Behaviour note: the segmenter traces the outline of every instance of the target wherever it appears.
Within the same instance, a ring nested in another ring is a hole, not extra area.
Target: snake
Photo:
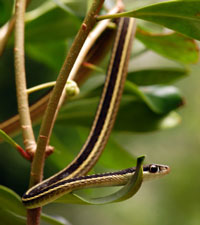
[[[84,188],[101,187],[124,185],[129,181],[136,171],[135,167],[130,168],[114,172],[100,174],[88,175],[87,174],[96,163],[103,151],[107,142],[114,124],[121,99],[127,74],[128,64],[130,56],[132,43],[136,28],[135,18],[128,18],[124,17],[117,20],[117,29],[113,47],[112,50],[109,64],[100,100],[90,132],[84,144],[79,153],[69,165],[54,175],[29,189],[26,192],[22,197],[22,201],[27,208],[37,208],[45,205],[72,191]],[[143,180],[153,179],[157,177],[161,177],[169,173],[170,169],[168,165],[153,164],[143,165]]]

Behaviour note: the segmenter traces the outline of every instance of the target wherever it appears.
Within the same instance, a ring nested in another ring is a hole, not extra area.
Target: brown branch
[[[0,28],[0,56],[2,55],[6,45],[12,32],[15,25],[16,15],[14,14],[7,23]],[[26,8],[30,2],[30,0],[26,0]]]
[[[26,1],[24,0],[17,0],[16,3],[16,13],[15,34],[15,46],[14,50],[15,60],[15,78],[16,82],[17,98],[19,115],[20,119],[20,123],[22,131],[25,148],[26,152],[34,152],[36,147],[36,145],[33,131],[32,126],[29,109],[28,96],[26,92],[26,76],[25,72],[24,51],[24,17]]]
[[[13,16],[2,28],[1,26],[0,33],[0,56],[2,55],[8,40],[13,30],[15,23],[15,16]]]

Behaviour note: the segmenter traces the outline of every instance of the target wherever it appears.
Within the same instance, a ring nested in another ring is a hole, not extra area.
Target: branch
[[[0,56],[2,55],[9,38],[12,33],[13,29],[15,25],[16,15],[14,14],[7,23],[0,28]],[[31,0],[26,0],[26,7],[27,7]]]
[[[15,60],[15,74],[16,86],[17,96],[18,108],[20,120],[20,125],[21,125],[25,149],[28,153],[31,153],[35,151],[36,147],[36,145],[30,116],[28,99],[26,84],[25,64],[24,59],[24,17],[26,2],[25,0],[17,0],[16,3],[16,13],[15,34],[15,46],[14,50]]]
[[[72,69],[70,73],[69,78],[71,80],[76,80],[76,77],[77,73],[85,59],[87,54],[94,44],[99,37],[107,27],[110,22],[110,20],[104,20],[100,22],[99,22],[97,26],[94,29],[88,36],[80,52]],[[118,12],[121,11],[122,7],[122,6],[118,4],[107,14],[113,14]]]
[[[15,19],[16,19],[14,15],[6,24],[1,27],[0,32],[0,57],[3,53],[4,49],[11,34],[13,30],[15,23]]]

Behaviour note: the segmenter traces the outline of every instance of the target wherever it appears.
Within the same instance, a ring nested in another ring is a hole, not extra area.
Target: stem
[[[122,17],[126,17],[127,15],[127,13],[125,12],[121,13],[113,14],[109,14],[100,16],[97,17],[97,21],[103,20],[106,19],[113,19]]]
[[[103,73],[106,71],[104,69],[95,65],[88,62],[83,62],[83,66],[97,72]]]
[[[78,86],[76,82],[68,79],[67,83],[65,85],[65,91],[67,95],[67,97],[73,97],[77,95],[78,93],[79,95],[79,90]],[[27,89],[27,94],[31,94],[32,93],[43,89],[48,88],[55,86],[56,82],[57,81],[51,81],[53,82],[49,82],[35,86],[31,88]]]
[[[0,138],[1,138],[6,142],[8,143],[16,149],[21,155],[23,157],[28,160],[31,160],[31,156],[25,151],[24,150],[21,146],[14,141],[11,137],[7,135],[4,131],[0,129]]]
[[[37,144],[37,148],[36,153],[34,157],[31,170],[30,185],[31,186],[35,185],[42,180],[44,163],[46,146],[48,145],[53,125],[54,125],[55,117],[57,110],[60,98],[62,94],[66,82],[70,72],[79,53],[83,44],[92,28],[93,28],[96,22],[96,16],[100,10],[104,1],[105,0],[94,0],[92,5],[82,24],[82,25],[73,43],[69,52],[61,69],[51,96],[42,122],[40,131]],[[30,217],[34,218],[32,217],[33,211],[28,209],[28,222]],[[38,214],[34,216],[37,218],[40,213],[39,208],[38,211],[34,211]],[[34,225],[38,225],[39,223],[35,221]],[[29,225],[34,223],[28,223]]]
[[[27,225],[38,225],[40,224],[40,220],[41,208],[37,208],[35,209],[27,210]]]
[[[27,89],[27,94],[30,94],[43,89],[48,88],[55,86],[56,82],[54,81],[50,82],[47,82],[43,84],[38,85],[31,88]]]
[[[71,80],[76,80],[76,76],[78,71],[83,63],[89,51],[92,47],[96,41],[103,32],[107,27],[110,22],[110,20],[102,20],[104,21],[100,21],[96,27],[90,33],[87,38],[82,48],[70,73],[69,78]],[[116,13],[121,10],[121,5],[117,4],[109,13],[110,14]]]
[[[26,92],[26,76],[25,72],[24,51],[24,17],[26,2],[25,0],[17,0],[16,3],[16,13],[15,34],[15,47],[14,51],[15,55],[15,74],[16,84],[17,96],[18,108],[20,119],[20,123],[22,130],[23,138],[26,151],[30,153],[34,152],[36,147],[36,145],[30,116],[28,100],[28,96]]]
[[[10,34],[11,34],[15,24],[15,16],[13,16],[2,28],[1,26],[0,33],[0,56],[2,55],[7,42],[10,36]]]
[[[16,15],[14,14],[7,23],[0,28],[0,56],[2,55],[6,45],[9,38],[12,33],[15,23],[16,17]],[[26,0],[26,8],[30,2],[30,0]]]

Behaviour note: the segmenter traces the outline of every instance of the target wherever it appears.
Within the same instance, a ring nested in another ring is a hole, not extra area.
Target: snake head
[[[151,180],[149,179],[159,178],[163,176],[168,174],[170,171],[170,167],[166,165],[156,164],[148,164],[150,165],[145,165],[143,168],[144,173],[143,174],[145,180]]]

